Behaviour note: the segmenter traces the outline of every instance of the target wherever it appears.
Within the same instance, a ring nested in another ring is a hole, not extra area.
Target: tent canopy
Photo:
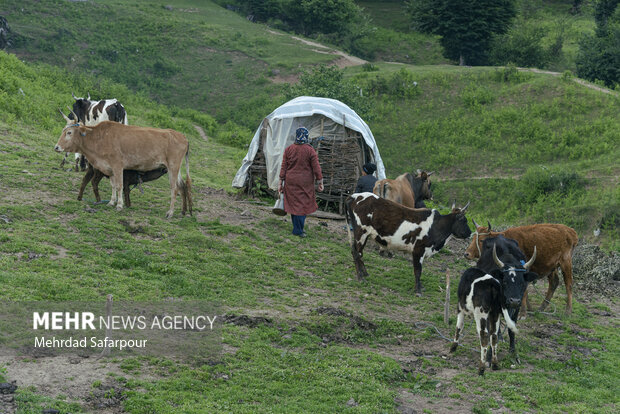
[[[301,126],[305,126],[310,131],[310,139],[321,136],[324,128],[331,128],[313,115],[321,115],[333,121],[332,128],[347,128],[361,134],[365,143],[371,151],[373,161],[377,166],[376,174],[379,180],[385,178],[385,169],[374,137],[368,126],[353,110],[343,103],[337,100],[326,98],[300,96],[284,104],[275,110],[262,121],[250,144],[248,152],[232,183],[233,187],[242,188],[246,185],[249,169],[259,149],[261,130],[265,127],[266,133],[263,148],[267,170],[267,184],[270,189],[277,191],[279,172],[285,148],[294,143],[296,129]]]

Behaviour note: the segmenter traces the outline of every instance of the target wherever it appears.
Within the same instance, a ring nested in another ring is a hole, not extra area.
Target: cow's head
[[[72,123],[76,119],[76,115],[79,122],[85,123],[87,118],[88,112],[92,104],[89,93],[87,98],[77,98],[72,92],[72,96],[75,101],[73,105],[72,110],[68,117]]]
[[[520,306],[523,295],[527,287],[527,283],[537,280],[538,274],[529,271],[529,269],[536,259],[536,247],[534,247],[534,252],[530,260],[526,263],[522,264],[503,262],[497,257],[496,244],[493,244],[493,259],[498,268],[498,270],[492,272],[492,275],[499,280],[502,286],[504,305],[508,308],[516,308]]]
[[[59,109],[59,111],[67,123],[61,134],[61,135],[54,149],[58,152],[81,152],[78,148],[80,141],[79,137],[86,136],[90,129],[77,122],[73,121]],[[74,113],[74,119],[76,117]]]
[[[490,222],[487,221],[488,227],[480,226],[472,219],[472,221],[476,229],[476,230],[473,234],[472,240],[465,252],[465,258],[470,260],[474,260],[481,257],[481,252],[483,241],[487,238],[492,236],[492,231]]]
[[[409,175],[410,179],[411,186],[414,193],[416,202],[424,200],[433,200],[433,196],[431,190],[431,183],[430,176],[434,173],[432,172],[427,173],[426,171],[417,170],[417,173],[415,177]]]
[[[451,234],[458,238],[467,238],[471,235],[471,231],[469,227],[465,213],[470,203],[468,202],[464,207],[460,208],[456,208],[454,203],[453,203],[450,214],[454,216],[454,220],[451,229]]]

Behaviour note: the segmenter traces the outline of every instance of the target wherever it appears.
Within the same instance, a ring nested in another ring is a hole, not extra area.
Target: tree
[[[440,43],[444,50],[444,56],[463,65],[480,65],[488,63],[488,54],[493,37],[506,32],[516,14],[515,0],[410,0],[408,4],[408,10],[412,18],[414,27],[425,33],[435,34],[441,36]]]
[[[577,75],[591,81],[600,80],[610,87],[620,84],[620,6],[620,0],[599,0],[595,7],[595,17],[597,28],[594,35],[586,35],[581,39],[579,51],[576,59]]]

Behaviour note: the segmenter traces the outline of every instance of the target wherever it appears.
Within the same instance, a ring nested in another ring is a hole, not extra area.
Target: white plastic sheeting
[[[268,185],[272,190],[277,191],[279,172],[285,148],[294,143],[296,129],[304,125],[309,131],[310,140],[321,135],[320,118],[312,115],[320,114],[332,120],[336,125],[323,125],[325,135],[325,128],[345,127],[358,132],[362,135],[366,144],[372,152],[374,162],[377,166],[377,179],[386,179],[384,166],[374,137],[369,127],[353,110],[343,103],[337,100],[326,98],[300,96],[282,105],[265,118],[257,130],[250,144],[248,152],[232,183],[233,187],[240,188],[245,186],[249,169],[259,149],[261,129],[266,125],[266,137],[263,148],[266,160]]]

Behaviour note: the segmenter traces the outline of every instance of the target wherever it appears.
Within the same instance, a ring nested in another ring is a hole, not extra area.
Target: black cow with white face
[[[92,101],[89,93],[87,98],[77,97],[73,93],[72,96],[75,101],[68,116],[67,125],[78,122],[85,126],[94,126],[104,121],[113,121],[128,125],[128,121],[127,114],[123,105],[116,99],[105,99],[97,101]],[[81,154],[75,154],[75,171],[81,170],[83,171],[88,168],[87,161]],[[66,153],[64,158],[61,167],[66,161]]]
[[[485,371],[490,333],[492,354],[491,367],[498,370],[497,352],[499,324],[499,314],[503,315],[509,329],[510,345],[510,351],[515,354],[515,344],[516,322],[522,298],[528,283],[537,279],[538,274],[528,271],[536,259],[536,249],[530,260],[526,264],[525,257],[514,240],[498,237],[486,239],[483,244],[482,254],[476,268],[467,269],[462,275],[458,289],[458,310],[456,334],[450,351],[455,351],[458,345],[459,337],[464,325],[464,318],[466,314],[473,315],[475,320],[481,348],[481,357],[478,371],[481,376]]]

